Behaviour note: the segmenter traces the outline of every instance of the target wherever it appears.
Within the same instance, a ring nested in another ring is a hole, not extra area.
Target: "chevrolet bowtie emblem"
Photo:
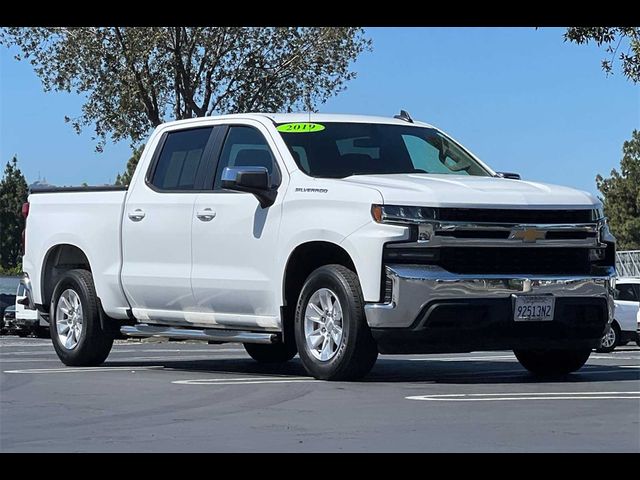
[[[512,231],[509,237],[510,240],[521,240],[525,243],[534,243],[538,240],[543,240],[546,236],[546,232],[535,228],[524,228]]]

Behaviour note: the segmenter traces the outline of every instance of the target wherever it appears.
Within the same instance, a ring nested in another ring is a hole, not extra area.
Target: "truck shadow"
[[[536,377],[529,373],[515,361],[439,361],[426,358],[418,360],[380,358],[369,374],[357,383],[430,383],[453,384],[511,384],[534,383],[584,383],[640,380],[640,369],[598,364],[588,364],[577,372],[568,375],[551,377]],[[124,366],[139,367],[160,365],[167,369],[179,370],[185,372],[219,374],[237,374],[245,376],[255,375],[293,377],[308,377],[298,357],[285,364],[259,364],[249,359],[181,360],[123,362],[115,361],[108,361],[104,366]]]

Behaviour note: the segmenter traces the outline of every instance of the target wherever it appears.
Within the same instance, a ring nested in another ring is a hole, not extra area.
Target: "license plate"
[[[554,314],[555,298],[552,296],[515,296],[514,303],[514,321],[549,321],[553,320]]]

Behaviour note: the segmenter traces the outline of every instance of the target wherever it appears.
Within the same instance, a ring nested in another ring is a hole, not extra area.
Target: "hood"
[[[345,182],[368,186],[376,189],[382,194],[385,204],[432,206],[430,207],[503,208],[592,208],[600,206],[600,202],[592,195],[586,192],[562,186],[526,181],[491,177],[427,174],[387,174],[383,175],[357,175],[345,178]]]

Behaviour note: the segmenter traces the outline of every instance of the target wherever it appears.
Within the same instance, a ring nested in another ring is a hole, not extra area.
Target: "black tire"
[[[578,370],[586,363],[591,353],[591,349],[581,349],[579,350],[514,350],[514,354],[522,366],[535,375],[546,376],[565,375]]]
[[[616,321],[611,324],[610,331],[614,336],[612,344],[608,346],[604,346],[603,343],[609,331],[609,328],[606,334],[601,338],[598,347],[594,350],[599,353],[609,353],[613,352],[616,347],[620,345],[621,331]]]
[[[341,265],[332,264],[320,267],[310,274],[301,290],[296,309],[294,324],[295,338],[300,358],[307,372],[316,378],[327,380],[354,380],[365,376],[372,368],[377,358],[378,350],[367,323],[363,309],[364,303],[358,277],[354,272]],[[308,302],[314,293],[321,288],[327,288],[334,292],[342,307],[342,339],[333,357],[325,361],[315,358],[307,344],[304,331],[304,317]]]
[[[17,330],[16,333],[17,336],[21,338],[24,338],[28,336],[29,335],[29,331],[23,330]]]
[[[69,366],[93,366],[100,365],[107,357],[112,347],[114,336],[103,331],[100,320],[99,305],[91,273],[83,269],[68,270],[61,278],[54,289],[50,310],[50,334],[55,351],[62,362]],[[57,324],[56,311],[58,302],[62,293],[67,289],[71,289],[78,295],[82,307],[83,319],[82,329],[76,346],[70,349],[61,344],[57,331]]]
[[[297,351],[295,343],[289,342],[290,343],[266,344],[257,344],[245,343],[244,346],[248,354],[255,360],[260,363],[283,363],[289,361],[296,355]]]

